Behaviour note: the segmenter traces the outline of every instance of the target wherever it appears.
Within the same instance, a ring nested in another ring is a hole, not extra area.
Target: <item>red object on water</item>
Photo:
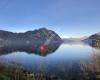
[[[46,46],[44,44],[40,44],[39,48],[39,52],[42,54],[44,54],[46,51]]]

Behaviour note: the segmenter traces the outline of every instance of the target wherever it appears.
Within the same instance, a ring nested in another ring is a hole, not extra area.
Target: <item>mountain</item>
[[[83,41],[93,46],[94,47],[100,47],[100,32],[98,33],[96,33],[85,39]]]
[[[58,36],[59,35],[54,32],[54,31],[46,29],[47,28],[40,28],[40,29],[32,31],[28,31],[23,33],[15,33],[6,31],[0,30],[0,48],[2,48],[2,50],[11,49],[12,49],[13,52],[13,49],[18,48],[17,50],[23,47],[25,48],[29,48],[33,49],[33,52],[37,52],[36,53],[43,49],[44,48],[46,48],[45,52],[49,52],[47,51],[51,48],[49,47],[52,46],[55,44],[60,44],[62,43],[62,39]]]
[[[84,39],[84,41],[91,41],[96,40],[100,40],[100,32],[98,33],[96,33],[88,37],[89,38]]]

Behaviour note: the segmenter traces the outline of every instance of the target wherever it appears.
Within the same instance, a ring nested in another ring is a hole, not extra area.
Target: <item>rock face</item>
[[[33,50],[33,52],[39,53],[37,52],[42,52],[46,53],[44,52],[50,52],[48,51],[52,45],[52,48],[54,44],[58,45],[62,43],[62,39],[53,31],[49,30],[45,28],[42,28],[37,30],[32,31],[28,31],[24,33],[14,33],[6,31],[0,31],[0,48],[4,48],[2,50],[8,49],[12,49],[12,50],[16,48],[18,48],[15,50],[21,49],[22,49],[22,48],[26,50],[26,48],[29,49]],[[43,52],[43,48],[45,49]]]

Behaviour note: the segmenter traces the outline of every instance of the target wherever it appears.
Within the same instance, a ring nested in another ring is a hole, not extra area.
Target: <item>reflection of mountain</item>
[[[0,49],[0,53],[1,55],[4,54],[15,52],[19,51],[20,52],[34,53],[42,56],[46,56],[48,54],[52,53],[57,50],[60,45],[58,42],[58,44],[56,43],[57,44],[52,43],[54,44],[45,45],[43,52],[41,48],[41,51],[39,47],[43,45],[41,45],[37,48],[34,49],[32,45],[28,45],[24,44],[20,46],[18,46],[12,45],[12,47],[10,46],[1,47]]]
[[[92,41],[92,43],[89,43],[89,45],[95,48],[100,49],[100,40],[99,42],[97,41]]]

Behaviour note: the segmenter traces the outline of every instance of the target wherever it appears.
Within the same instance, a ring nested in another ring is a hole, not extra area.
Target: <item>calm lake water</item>
[[[9,67],[10,68],[16,67],[16,64],[20,65],[26,72],[38,74],[41,73],[44,75],[53,77],[56,78],[51,80],[96,80],[100,79],[100,50],[92,47],[86,44],[82,43],[64,43],[59,46],[59,47],[55,52],[47,54],[46,56],[41,56],[37,54],[31,53],[31,54],[24,52],[14,52],[6,54],[0,56],[0,61],[1,65],[0,66],[3,66],[4,68],[4,70],[2,71],[0,71],[0,75],[1,73],[4,77],[6,75],[4,71],[6,71],[8,67],[8,71],[6,72],[10,71]],[[44,79],[39,79],[42,80]]]

